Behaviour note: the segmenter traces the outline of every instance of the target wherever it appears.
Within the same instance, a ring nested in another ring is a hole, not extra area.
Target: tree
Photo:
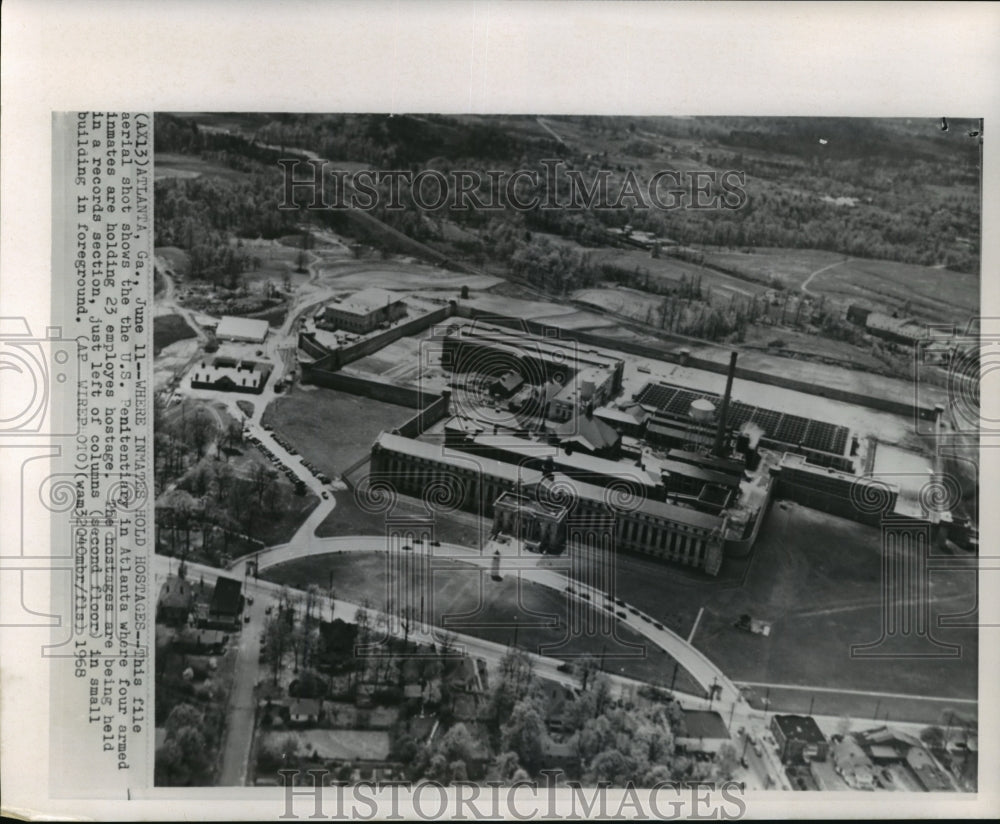
[[[265,644],[265,661],[272,671],[274,683],[278,683],[278,677],[283,665],[283,657],[289,643],[292,628],[282,616],[279,607],[279,614],[271,617],[266,624],[264,632]]]
[[[188,703],[180,703],[173,708],[165,721],[166,737],[163,745],[157,753],[157,770],[164,784],[171,785],[211,784],[211,768],[214,752],[205,736],[207,731],[204,714]]]
[[[612,748],[603,751],[592,759],[585,772],[585,778],[588,784],[597,784],[605,782],[615,786],[623,786],[635,776],[632,762],[620,750]]]
[[[457,760],[467,762],[473,758],[475,750],[475,741],[464,723],[459,722],[453,725],[438,741],[437,749],[449,762]]]
[[[188,436],[197,453],[199,458],[203,457],[206,447],[211,441],[215,432],[215,422],[204,410],[198,409],[187,422],[187,428]]]
[[[251,482],[254,494],[256,497],[258,508],[262,509],[265,495],[276,486],[277,476],[276,472],[270,468],[260,464],[254,464],[251,474]]]
[[[494,768],[498,776],[501,781],[509,781],[517,770],[520,769],[520,765],[517,753],[509,750],[498,755],[494,761]]]
[[[507,721],[501,727],[500,732],[501,748],[517,754],[520,763],[531,773],[535,773],[542,765],[542,753],[547,734],[541,711],[533,700],[526,699],[518,702],[514,707]]]
[[[715,759],[715,777],[721,781],[728,781],[733,780],[739,761],[735,748],[730,743],[725,743],[720,747]]]
[[[938,749],[944,746],[944,732],[939,726],[929,726],[920,731],[920,739],[929,749]]]
[[[585,692],[588,687],[588,683],[592,685],[595,674],[600,670],[600,659],[590,653],[581,658],[577,666],[581,678],[582,688]]]

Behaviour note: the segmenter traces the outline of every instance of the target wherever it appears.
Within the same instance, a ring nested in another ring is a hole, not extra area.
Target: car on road
[[[628,616],[627,616],[626,612],[620,610],[616,612],[617,617],[621,619],[627,619]]]
[[[625,606],[625,602],[621,599],[615,599],[615,603],[619,606]]]
[[[247,596],[246,600],[246,604],[250,606],[252,606],[254,602],[254,600],[252,596]]]
[[[413,547],[409,544],[405,544],[401,546],[401,550],[408,551],[412,551]]]
[[[664,630],[665,629],[663,624],[659,622],[654,621],[653,623],[654,627],[660,630]]]
[[[329,493],[325,491],[324,490],[321,494],[322,499],[327,500],[325,499],[329,499]]]
[[[639,611],[636,608],[632,607],[628,607],[628,612],[634,615],[639,615]]]

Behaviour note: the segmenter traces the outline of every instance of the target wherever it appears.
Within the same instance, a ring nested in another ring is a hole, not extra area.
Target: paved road
[[[218,783],[223,786],[245,785],[246,781],[255,723],[255,704],[254,689],[261,677],[257,644],[265,625],[265,608],[272,598],[256,597],[253,605],[245,610],[251,617],[250,624],[244,624],[238,637],[232,691],[227,711],[225,736],[222,746],[222,756]]]
[[[651,641],[681,664],[707,692],[715,685],[721,691],[715,700],[720,707],[743,701],[740,691],[724,673],[699,650],[671,630],[657,627],[649,620],[644,620],[641,611],[627,605],[620,608],[626,615],[621,621]],[[381,552],[387,549],[386,538],[379,536],[318,537],[314,534],[306,534],[291,543],[267,548],[254,556],[260,570],[288,561],[319,554],[342,551],[365,552]],[[531,565],[552,562],[550,556],[518,554],[512,542],[509,546],[509,554],[501,557],[501,572],[517,573],[524,579],[564,592],[569,582],[562,572]],[[492,565],[492,555],[458,545],[444,544],[437,548],[424,547],[418,544],[412,551],[416,554],[423,552],[461,560],[487,569]],[[579,582],[573,582],[572,598],[596,605],[603,604],[606,598],[601,591]],[[233,562],[231,568],[242,576],[244,569],[244,558]]]

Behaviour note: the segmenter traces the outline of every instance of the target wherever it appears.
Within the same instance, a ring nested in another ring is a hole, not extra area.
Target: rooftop
[[[437,445],[392,434],[384,431],[376,440],[376,445],[391,451],[431,461],[440,462],[459,468],[504,479],[514,483],[527,483],[537,481],[542,474],[538,471],[478,455],[473,459],[465,453]]]
[[[809,716],[785,715],[774,715],[773,720],[787,740],[794,740],[805,743],[822,743],[827,740],[813,718]]]
[[[364,316],[380,309],[401,302],[401,296],[377,287],[370,287],[354,294],[329,308],[336,310]]]
[[[578,413],[567,421],[554,427],[554,434],[564,441],[577,441],[593,451],[613,447],[620,437],[617,431],[595,414]]]
[[[453,320],[442,331],[437,333],[490,343],[496,346],[508,347],[512,352],[528,354],[579,370],[591,366],[607,369],[615,368],[622,360],[592,348],[580,346],[574,341],[538,336],[526,331],[479,321],[457,322]]]
[[[896,318],[876,312],[871,312],[866,319],[866,328],[890,332],[916,340],[927,337],[927,329],[908,318]]]
[[[270,327],[266,320],[261,320],[231,316],[224,316],[220,321],[216,330],[216,336],[220,338],[238,338],[256,341],[263,341],[267,335]]]
[[[217,580],[210,604],[210,612],[234,615],[240,611],[241,582],[237,580],[220,576]]]
[[[322,706],[320,699],[296,698],[289,702],[289,711],[291,716],[318,716]]]
[[[264,373],[256,369],[256,364],[241,361],[231,365],[225,361],[210,363],[200,362],[192,372],[192,381],[200,383],[215,383],[227,379],[237,386],[257,388],[264,379]]]
[[[686,737],[691,738],[726,739],[730,737],[725,724],[720,714],[714,711],[694,710],[683,710],[683,717],[686,730]]]

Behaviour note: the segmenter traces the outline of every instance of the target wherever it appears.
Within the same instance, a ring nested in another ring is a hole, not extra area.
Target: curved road
[[[679,662],[708,693],[715,684],[720,690],[717,701],[728,710],[732,704],[742,702],[740,690],[710,659],[680,636],[667,628],[657,629],[651,621],[641,619],[642,612],[636,609],[637,614],[630,613],[628,604],[623,609],[628,617],[618,619],[642,635]],[[260,570],[303,557],[339,552],[386,552],[386,538],[378,536],[317,537],[311,529],[302,528],[292,542],[267,548],[253,556]],[[517,554],[511,543],[512,552],[507,558],[501,557],[501,570],[516,571],[527,580],[563,592],[571,580],[556,571],[530,566],[531,561],[541,562],[549,556],[528,556]],[[485,568],[492,565],[492,556],[467,547],[451,544],[443,544],[433,550],[442,556],[460,560]],[[603,603],[604,593],[574,580],[572,597],[596,605]],[[245,563],[248,557],[234,561],[230,568],[241,575],[245,574]],[[416,543],[412,553],[430,553],[430,548]],[[309,521],[316,521],[315,512]]]

